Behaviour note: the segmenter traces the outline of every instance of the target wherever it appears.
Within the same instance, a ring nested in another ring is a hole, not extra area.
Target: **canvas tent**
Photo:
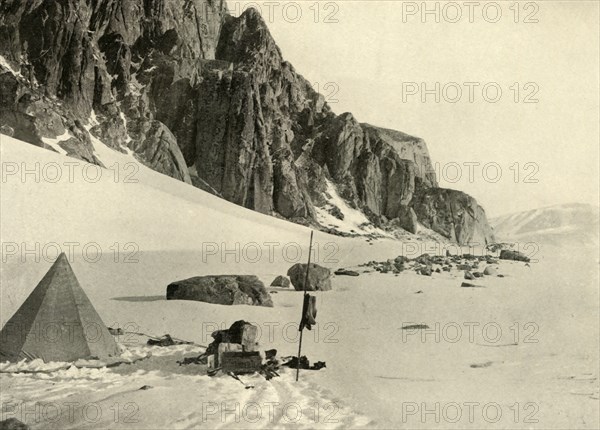
[[[15,361],[40,358],[46,362],[53,361],[74,361],[78,359],[105,359],[119,354],[118,346],[78,282],[65,254],[62,253],[23,304],[6,324],[0,333],[0,361]]]

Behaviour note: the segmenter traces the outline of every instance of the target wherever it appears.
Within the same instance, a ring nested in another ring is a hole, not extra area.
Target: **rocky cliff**
[[[426,145],[420,138],[358,122],[350,113],[335,115],[324,99],[284,58],[259,14],[250,8],[239,17],[229,16],[224,0],[4,0],[0,6],[0,92],[1,125],[20,139],[45,147],[44,138],[63,137],[58,144],[70,155],[97,164],[90,134],[118,151],[131,150],[139,160],[157,171],[194,185],[245,207],[305,224],[318,225],[315,208],[331,207],[327,184],[334,183],[337,192],[351,207],[362,211],[371,223],[378,226],[391,222],[413,232],[419,223],[463,244],[474,239],[490,240],[492,235],[483,210],[472,198],[455,190],[439,190]]]

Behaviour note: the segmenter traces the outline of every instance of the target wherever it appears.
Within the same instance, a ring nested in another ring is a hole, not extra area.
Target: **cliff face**
[[[362,211],[376,226],[398,217],[400,226],[414,231],[414,214],[420,222],[447,237],[463,242],[476,238],[492,239],[484,212],[471,197],[452,190],[438,191],[435,175],[425,143],[420,138],[358,122],[349,112],[336,117],[324,100],[281,54],[260,15],[251,8],[237,18],[228,15],[224,0],[4,0],[0,6],[0,52],[6,63],[0,66],[1,125],[11,127],[18,138],[43,147],[42,137],[56,138],[69,131],[69,139],[59,143],[72,156],[99,164],[93,153],[90,134],[117,150],[131,149],[136,157],[153,169],[192,184],[235,203],[268,214],[278,215],[296,222],[316,224],[315,207],[322,207],[328,202],[327,181],[331,181],[349,205]]]

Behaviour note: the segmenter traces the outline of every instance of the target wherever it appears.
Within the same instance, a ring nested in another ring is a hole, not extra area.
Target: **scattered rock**
[[[427,266],[423,268],[421,268],[420,273],[422,275],[428,276],[432,276],[432,268],[431,266]]]
[[[429,326],[425,324],[413,324],[409,325],[403,325],[402,328],[403,330],[418,329],[429,329]]]
[[[401,255],[399,256],[397,256],[394,260],[395,263],[406,263],[410,262],[410,259],[408,257]]]
[[[471,364],[470,367],[473,368],[484,368],[489,367],[494,363],[490,361],[488,361],[483,363],[479,363]]]
[[[485,288],[484,286],[472,284],[471,283],[463,282],[461,285],[461,287],[466,288]]]
[[[399,261],[396,259],[393,264],[396,271],[401,272],[405,270],[405,265],[403,261]]]
[[[464,276],[465,279],[469,280],[473,280],[475,278],[473,274],[469,271],[465,271]]]
[[[483,277],[483,273],[481,272],[475,271],[477,272],[473,272],[473,275],[475,278],[479,278]]]
[[[341,268],[334,272],[336,276],[337,275],[354,276],[354,277],[359,276],[359,273],[355,271],[354,271]]]
[[[138,389],[141,390],[148,390],[154,388],[153,386],[149,385],[143,385],[143,386]]]

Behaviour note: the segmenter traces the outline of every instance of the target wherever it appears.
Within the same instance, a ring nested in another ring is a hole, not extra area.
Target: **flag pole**
[[[308,263],[306,271],[304,284],[303,287],[303,303],[302,312],[304,312],[304,305],[308,280],[309,278],[309,273],[310,267],[312,246],[313,236],[313,231],[311,230],[309,250],[308,253]],[[297,360],[296,379],[296,383],[299,378],[300,362],[301,350],[302,342],[303,328],[302,322],[304,318],[304,314],[301,315],[300,332],[299,344],[298,351]]]

